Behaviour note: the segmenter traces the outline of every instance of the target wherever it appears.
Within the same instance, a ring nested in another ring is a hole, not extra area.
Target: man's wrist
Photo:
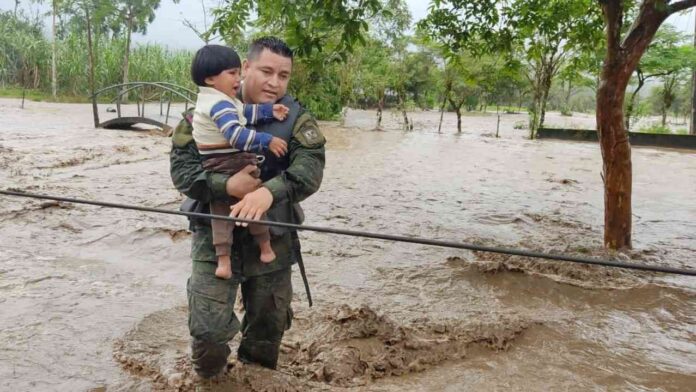
[[[229,197],[227,190],[227,183],[232,176],[220,173],[210,173],[210,187],[213,199],[225,199]]]
[[[262,184],[262,188],[266,188],[273,198],[273,202],[278,202],[284,200],[286,197],[285,185],[280,178],[273,178],[268,181]]]

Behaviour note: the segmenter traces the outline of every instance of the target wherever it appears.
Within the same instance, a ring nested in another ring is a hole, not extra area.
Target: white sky
[[[179,48],[196,49],[204,43],[197,37],[195,33],[182,23],[185,19],[202,28],[204,19],[201,0],[181,0],[177,5],[171,0],[162,0],[160,6],[156,12],[156,17],[154,21],[149,27],[146,35],[135,34],[134,41],[140,43],[150,42],[162,44],[172,48]],[[693,9],[682,15],[674,15],[666,21],[676,26],[678,30],[693,34],[694,26]],[[406,0],[413,17],[414,22],[419,20],[426,16],[430,2],[426,0]],[[48,10],[48,6],[40,6],[33,4],[31,0],[21,0],[21,7],[34,13],[40,10]],[[13,10],[15,0],[0,0],[0,10]],[[203,0],[209,8],[218,4],[222,0]],[[50,31],[50,18],[46,17],[46,30]]]

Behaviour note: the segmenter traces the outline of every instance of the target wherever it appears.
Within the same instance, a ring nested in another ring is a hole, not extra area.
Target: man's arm
[[[224,174],[205,171],[202,166],[200,155],[193,140],[191,123],[184,117],[174,131],[172,137],[172,148],[170,152],[170,173],[174,185],[180,192],[193,199],[206,203],[212,200],[223,200],[227,198],[226,183],[230,176]]]
[[[170,152],[170,172],[173,183],[180,192],[193,199],[206,203],[212,200],[228,200],[228,194],[239,198],[257,188],[261,181],[249,174],[257,168],[251,165],[232,176],[205,171],[201,164],[201,159],[192,136],[192,127],[189,121],[183,119],[174,131],[172,138],[172,148]]]

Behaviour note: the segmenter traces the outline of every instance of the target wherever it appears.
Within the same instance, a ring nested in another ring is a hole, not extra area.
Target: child
[[[254,124],[275,119],[282,121],[286,118],[288,111],[287,106],[270,104],[252,105],[244,105],[236,98],[240,83],[240,75],[241,61],[236,52],[228,47],[217,45],[206,45],[195,54],[191,69],[192,80],[200,87],[193,117],[193,137],[203,160],[203,167],[207,170],[232,175],[250,164],[257,165],[259,161],[256,154],[268,151],[279,157],[287,154],[287,143],[282,139],[246,128],[247,123]],[[229,279],[232,275],[230,254],[233,236],[234,222],[212,219],[213,241],[216,251],[218,265],[215,273],[218,278]],[[271,246],[268,227],[254,224],[248,226],[260,248],[260,258],[263,263],[270,263],[276,257]],[[210,205],[211,213],[217,215],[230,215],[230,203],[213,201]]]

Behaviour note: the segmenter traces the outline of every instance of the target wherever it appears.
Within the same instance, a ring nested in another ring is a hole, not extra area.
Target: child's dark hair
[[[191,77],[195,84],[199,86],[207,86],[205,78],[217,75],[226,70],[241,67],[241,63],[239,55],[232,48],[220,45],[206,45],[197,51],[193,60],[191,67]]]

